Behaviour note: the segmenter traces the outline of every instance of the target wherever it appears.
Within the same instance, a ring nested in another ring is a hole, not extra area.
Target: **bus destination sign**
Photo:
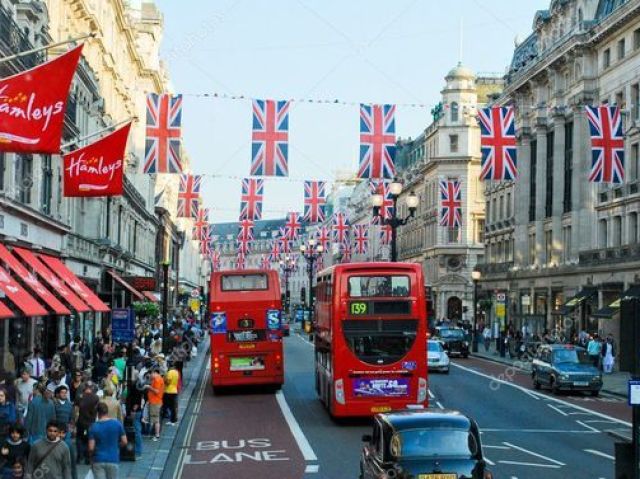
[[[355,301],[350,303],[350,314],[353,315],[366,315],[368,314],[368,310],[369,302]]]

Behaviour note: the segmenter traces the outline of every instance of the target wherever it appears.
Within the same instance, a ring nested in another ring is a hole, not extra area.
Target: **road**
[[[189,419],[184,422],[171,460],[163,477],[201,478],[205,477],[230,478],[340,479],[357,477],[361,435],[369,432],[370,419],[337,422],[331,419],[314,395],[313,346],[295,333],[285,342],[286,380],[281,392],[246,390],[235,390],[221,396],[213,396],[208,385],[208,370],[203,375],[202,386],[188,413]],[[629,436],[630,431],[627,420],[628,408],[623,399],[613,397],[587,398],[580,395],[553,396],[533,391],[525,373],[505,372],[504,366],[478,359],[453,361],[450,375],[430,375],[431,406],[462,410],[476,419],[482,432],[484,450],[495,477],[549,479],[570,477],[593,478],[613,478],[614,440],[607,431]]]

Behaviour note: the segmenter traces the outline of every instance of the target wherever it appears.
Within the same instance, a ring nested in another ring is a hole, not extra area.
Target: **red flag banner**
[[[124,155],[131,124],[130,123],[109,135],[87,146],[64,155],[64,197],[98,197],[123,195],[123,187]]]
[[[21,73],[0,80],[0,151],[27,153],[46,153],[55,154],[60,152],[60,146],[64,116],[71,82],[81,54],[82,45],[53,60]]]

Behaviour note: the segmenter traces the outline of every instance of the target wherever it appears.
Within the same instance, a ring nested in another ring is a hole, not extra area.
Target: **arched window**
[[[454,122],[458,122],[459,120],[459,106],[457,102],[453,102],[452,104],[451,102],[451,121]]]

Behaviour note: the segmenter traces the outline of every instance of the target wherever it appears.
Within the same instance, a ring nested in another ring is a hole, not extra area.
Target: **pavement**
[[[503,364],[517,367],[526,371],[531,371],[531,362],[527,360],[519,360],[516,358],[511,358],[507,353],[505,357],[501,357],[495,348],[495,343],[492,343],[488,351],[485,349],[483,344],[479,344],[479,352],[470,354],[479,358],[485,359]],[[628,397],[628,381],[630,377],[629,373],[621,372],[616,372],[609,374],[603,374],[603,387],[601,391],[623,397]]]
[[[179,396],[178,418],[179,422],[178,426],[166,426],[164,419],[161,434],[161,439],[155,443],[150,437],[143,436],[143,453],[136,461],[120,461],[119,477],[131,479],[160,479],[165,468],[166,463],[173,448],[179,427],[184,422],[185,412],[199,383],[200,378],[208,357],[207,351],[209,346],[207,337],[199,345],[197,357],[185,362],[183,382],[183,389]],[[84,478],[93,477],[89,474],[91,466],[78,465],[78,478]]]

